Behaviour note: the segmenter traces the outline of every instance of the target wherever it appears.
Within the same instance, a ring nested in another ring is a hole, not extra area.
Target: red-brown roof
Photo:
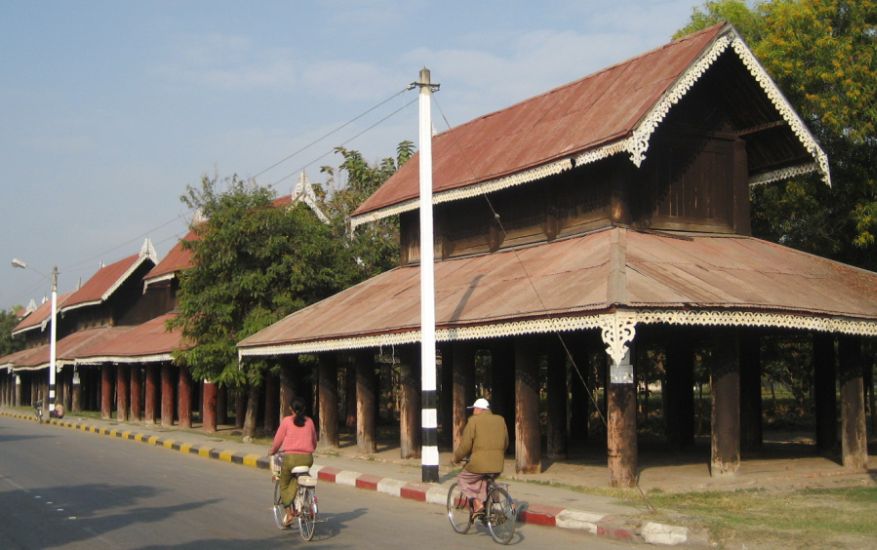
[[[87,305],[98,304],[107,299],[112,292],[144,261],[152,261],[151,257],[138,254],[135,254],[99,269],[81,288],[71,294],[65,303],[63,308],[59,308],[59,311],[64,311]]]
[[[41,327],[44,322],[49,324],[51,315],[51,301],[47,300],[30,314],[19,322],[13,330],[11,334],[16,335],[29,330]],[[60,310],[72,293],[57,295],[56,302],[56,310]]]
[[[450,201],[538,179],[614,154],[625,152],[639,166],[651,134],[670,109],[724,51],[730,48],[748,61],[750,54],[729,25],[716,25],[614,66],[499,111],[478,118],[434,137],[432,141],[434,201]],[[770,172],[783,162],[802,171],[819,169],[827,180],[827,160],[799,118],[788,105],[765,73],[756,80],[748,73],[742,84],[735,80],[734,90],[752,88],[747,103],[757,100],[760,113],[776,113],[781,102],[781,117],[788,125],[780,136],[794,145],[786,158],[770,158],[775,167],[759,166],[751,176],[769,180],[783,177]],[[413,158],[356,209],[351,218],[354,225],[403,211],[416,209],[419,195],[419,164]],[[754,61],[738,71],[762,71]]]
[[[621,309],[703,313],[706,317],[663,321],[698,324],[720,323],[707,318],[716,311],[776,314],[781,316],[750,321],[770,326],[794,321],[810,327],[811,319],[838,319],[864,323],[864,331],[877,335],[877,274],[750,237],[706,235],[683,237],[614,228],[551,243],[435,263],[436,329],[440,340],[464,339],[595,327],[587,318]],[[367,347],[419,341],[420,304],[419,266],[398,267],[295,313],[238,343],[242,355],[261,355]],[[839,331],[860,329],[845,324]]]
[[[170,355],[174,350],[189,347],[184,341],[181,329],[167,330],[165,326],[167,321],[175,317],[177,313],[168,313],[155,318],[142,324],[130,327],[116,327],[117,331],[111,339],[96,342],[77,351],[76,362],[87,363],[105,362],[109,361],[122,363],[127,362],[165,361],[170,359]]]
[[[80,350],[97,342],[114,337],[117,329],[113,327],[100,327],[74,332],[56,342],[56,365],[73,364]],[[43,344],[29,350],[29,352],[11,360],[11,366],[15,369],[34,370],[46,368],[50,365],[50,349],[49,344]]]
[[[169,276],[186,269],[192,267],[192,254],[191,250],[185,247],[183,243],[189,241],[193,241],[199,238],[197,234],[194,230],[190,230],[167,254],[159,263],[150,270],[144,278],[144,283],[147,285],[156,280]]]

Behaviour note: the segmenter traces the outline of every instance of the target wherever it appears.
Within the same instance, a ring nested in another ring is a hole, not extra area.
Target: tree
[[[13,330],[20,320],[14,312],[19,308],[14,308],[10,311],[0,311],[0,356],[4,356],[19,350],[23,348],[23,342],[13,338],[11,334]]]
[[[693,12],[691,22],[678,34],[686,34],[722,20],[732,22],[818,140],[829,157],[833,186],[828,189],[814,175],[752,190],[753,233],[760,237],[872,270],[877,270],[877,151],[877,106],[874,99],[877,94],[877,0],[778,0],[748,4],[740,0],[709,1]]]
[[[204,177],[199,188],[189,186],[181,200],[191,208],[202,212],[207,221],[193,226],[198,238],[183,244],[193,252],[193,266],[181,274],[178,301],[179,316],[170,323],[170,327],[182,327],[184,336],[195,344],[191,349],[176,351],[175,359],[190,369],[193,376],[235,386],[248,382],[259,383],[262,363],[242,372],[238,367],[236,343],[290,313],[340,290],[344,284],[337,274],[351,271],[350,266],[339,268],[339,264],[350,263],[334,244],[330,229],[320,222],[306,206],[300,203],[286,209],[273,206],[274,193],[269,188],[243,182],[235,176],[226,182],[228,189],[220,193],[216,188],[216,180]]]

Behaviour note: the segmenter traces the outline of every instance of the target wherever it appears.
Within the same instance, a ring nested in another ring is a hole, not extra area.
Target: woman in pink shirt
[[[291,475],[292,468],[296,466],[313,466],[313,452],[316,448],[317,440],[316,430],[312,419],[304,415],[304,403],[296,397],[291,404],[292,414],[283,418],[273,440],[272,446],[269,450],[269,456],[280,451],[283,455],[280,478],[281,500],[286,509],[285,523],[291,523],[298,511],[294,510],[292,505],[298,486],[297,479]]]

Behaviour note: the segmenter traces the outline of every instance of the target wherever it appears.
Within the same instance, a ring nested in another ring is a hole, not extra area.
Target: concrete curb
[[[598,513],[527,502],[519,502],[518,522],[581,531],[597,536],[629,542],[640,542],[670,546],[694,542],[688,528],[651,522],[640,523],[631,519]],[[319,480],[417,501],[445,506],[448,486],[409,482],[322,465],[314,465],[312,469]],[[144,443],[202,457],[265,470],[270,470],[269,460],[266,456],[238,453],[211,447],[186,443],[156,436],[99,427],[85,423],[54,419],[50,419],[43,422],[57,426]],[[0,411],[0,415],[22,420],[36,421],[35,416],[5,411]]]

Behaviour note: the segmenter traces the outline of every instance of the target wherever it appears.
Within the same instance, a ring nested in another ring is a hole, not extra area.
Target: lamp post
[[[51,314],[50,337],[50,359],[48,409],[50,412],[54,409],[55,401],[56,356],[56,323],[57,301],[57,282],[59,272],[57,266],[54,266],[51,275]],[[17,258],[13,258],[11,263],[14,268],[27,269],[27,263]],[[36,270],[31,268],[39,274],[45,277],[45,275]]]

